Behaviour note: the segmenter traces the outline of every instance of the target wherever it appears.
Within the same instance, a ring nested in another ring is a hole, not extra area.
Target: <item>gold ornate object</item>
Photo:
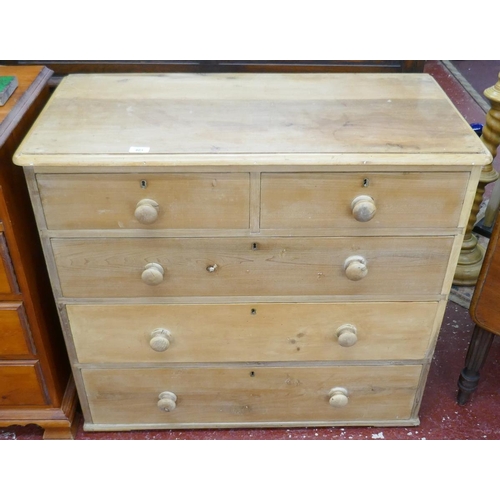
[[[475,286],[483,261],[485,250],[478,242],[477,237],[472,233],[487,184],[494,182],[499,178],[499,174],[493,169],[493,160],[490,164],[483,167],[479,183],[464,238],[457,266],[454,277],[453,284],[461,286]],[[486,116],[485,125],[482,132],[481,139],[492,155],[494,160],[500,141],[500,73],[499,79],[495,85],[485,90],[484,94],[489,100],[491,104],[491,108]]]

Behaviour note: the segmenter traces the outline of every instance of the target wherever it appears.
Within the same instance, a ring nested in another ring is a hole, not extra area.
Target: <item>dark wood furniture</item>
[[[479,276],[470,307],[470,314],[476,325],[473,332],[466,357],[465,365],[460,374],[458,382],[458,393],[457,400],[459,404],[464,405],[469,400],[470,396],[477,388],[480,376],[480,371],[483,366],[495,335],[500,335],[500,249],[499,245],[500,233],[500,219],[498,216],[496,221]]]
[[[74,73],[130,73],[199,72],[205,73],[218,72],[288,72],[391,72],[404,73],[423,72],[425,61],[389,60],[186,60],[182,61],[168,60],[96,61],[64,61],[60,60],[26,61],[0,61],[0,64],[15,64],[19,65],[30,64],[42,64],[54,71],[54,75],[51,79],[51,85],[56,86],[64,76]]]
[[[44,428],[44,438],[73,438],[75,408],[77,403],[75,387],[71,375],[56,307],[48,280],[47,272],[26,184],[23,173],[11,163],[13,154],[49,97],[48,81],[53,72],[42,66],[0,67],[0,75],[16,75],[20,85],[4,106],[0,108],[0,427],[15,425],[37,424]]]

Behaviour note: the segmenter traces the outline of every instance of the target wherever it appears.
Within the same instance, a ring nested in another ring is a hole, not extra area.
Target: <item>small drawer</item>
[[[18,364],[4,362],[0,364],[0,406],[15,406],[28,405],[30,406],[47,404],[44,394],[38,371],[39,371],[37,362]]]
[[[428,296],[442,294],[443,282],[454,237],[375,237],[259,238],[121,238],[51,239],[63,296],[68,297],[109,297],[268,296],[390,296],[390,300],[399,300],[410,295]]]
[[[295,425],[333,425],[337,423],[364,424],[400,421],[402,425],[411,418],[422,367],[418,365],[306,367],[268,367],[247,365],[239,368],[213,367],[159,369],[82,369],[93,424],[128,424],[138,428],[143,424],[152,424],[164,427],[200,426],[277,425],[291,423]]]
[[[112,305],[66,305],[79,363],[104,363],[227,362],[253,362],[359,360],[423,360],[429,347],[438,304],[434,302],[400,303],[285,304],[264,303],[250,304]]]
[[[37,175],[37,182],[48,229],[243,229],[249,228],[249,173],[215,174],[101,174]]]
[[[262,174],[261,198],[261,229],[335,228],[429,228],[454,228],[458,223],[469,176],[469,172],[438,173],[391,173],[372,172],[368,173],[297,173],[293,174],[267,173]]]
[[[31,356],[35,353],[35,349],[31,335],[28,322],[24,308],[22,303],[16,303],[0,302],[0,358],[9,359]]]
[[[13,266],[8,249],[6,239],[3,233],[0,231],[0,294],[10,295],[19,293],[19,289]]]

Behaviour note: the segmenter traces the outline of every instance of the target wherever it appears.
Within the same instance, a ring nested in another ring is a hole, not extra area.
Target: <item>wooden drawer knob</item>
[[[352,256],[345,260],[344,264],[345,274],[348,279],[353,281],[357,281],[363,279],[367,275],[368,271],[366,261],[362,256]]]
[[[343,347],[350,347],[354,345],[357,341],[357,330],[355,326],[350,324],[344,324],[337,329],[336,334],[338,340],[338,344]]]
[[[372,197],[366,195],[357,196],[352,202],[351,207],[352,213],[355,219],[360,222],[366,222],[371,220],[374,216],[376,212],[376,206],[374,201]]]
[[[163,280],[164,274],[164,270],[160,264],[154,263],[150,263],[145,266],[141,276],[143,282],[148,285],[154,286],[160,284]]]
[[[157,202],[153,200],[149,199],[143,199],[138,202],[135,210],[134,215],[138,222],[146,225],[154,223],[157,220],[159,211],[159,206]]]
[[[175,394],[168,391],[166,391],[161,393],[158,397],[159,400],[157,404],[160,409],[166,412],[172,411],[176,408],[176,404],[177,398]]]
[[[162,352],[167,350],[170,346],[171,334],[168,330],[159,328],[152,331],[151,334],[150,346],[154,351],[158,352]]]
[[[332,407],[336,408],[345,407],[348,403],[348,392],[345,388],[339,387],[335,387],[330,390],[329,394],[330,400],[329,398],[329,403]]]

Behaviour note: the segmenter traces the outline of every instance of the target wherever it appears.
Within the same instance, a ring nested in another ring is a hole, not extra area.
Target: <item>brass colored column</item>
[[[493,169],[493,162],[483,167],[473,206],[464,237],[463,243],[454,277],[453,284],[463,286],[475,286],[483,261],[485,250],[478,242],[477,238],[472,232],[483,197],[486,185],[499,179],[499,174]],[[499,74],[497,83],[492,87],[485,90],[484,95],[490,101],[491,107],[490,111],[486,114],[486,121],[482,131],[481,139],[492,155],[494,159],[500,142],[500,74]]]

